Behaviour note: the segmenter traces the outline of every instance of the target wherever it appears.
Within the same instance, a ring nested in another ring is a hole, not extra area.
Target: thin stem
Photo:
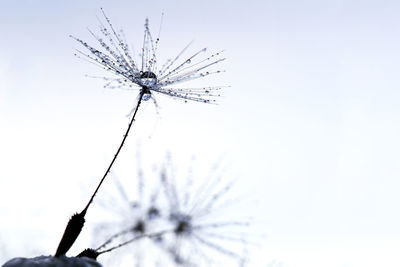
[[[133,113],[132,118],[129,124],[125,134],[119,147],[111,162],[103,176],[99,183],[97,187],[86,206],[82,212],[82,213],[86,213],[94,198],[102,184],[105,179],[110,171],[123,146],[128,135],[134,120],[137,112],[141,103],[145,90],[141,89],[138,97],[138,101]]]
[[[130,229],[124,230],[113,235],[108,239],[100,246],[96,249],[95,250],[97,251],[103,248],[104,248],[114,240],[114,239],[126,234],[132,232],[132,227],[128,228]]]
[[[137,112],[142,100],[143,96],[148,90],[147,88],[143,87],[140,91],[138,97],[137,104],[135,108],[133,113],[132,118],[127,129],[120,145],[105,173],[99,183],[86,206],[81,212],[73,215],[69,221],[66,227],[63,235],[61,239],[55,255],[57,257],[65,255],[72,246],[76,240],[80,233],[83,228],[85,221],[85,216],[87,211],[99,189],[110,171],[124,144],[126,140],[134,120]]]
[[[143,238],[153,238],[161,236],[169,232],[171,232],[171,230],[163,230],[165,231],[160,231],[155,233],[145,234],[133,237],[133,238],[108,249],[101,251],[96,251],[98,254],[99,255],[110,252],[116,249],[120,248],[129,244],[137,240],[139,240]],[[103,247],[102,245],[100,248]]]

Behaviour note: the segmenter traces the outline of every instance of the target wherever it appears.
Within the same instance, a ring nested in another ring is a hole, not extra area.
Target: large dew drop
[[[142,86],[151,87],[155,85],[156,85],[157,81],[157,77],[156,76],[153,72],[147,71],[146,71],[142,73],[140,77],[140,85]]]

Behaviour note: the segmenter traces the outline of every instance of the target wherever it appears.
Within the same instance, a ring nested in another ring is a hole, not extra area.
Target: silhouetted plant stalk
[[[109,173],[121,150],[127,138],[140,105],[142,101],[154,100],[153,92],[169,96],[186,101],[194,101],[206,103],[215,103],[215,98],[221,95],[219,91],[226,86],[211,86],[198,88],[182,87],[170,87],[172,85],[220,73],[224,71],[209,69],[226,59],[220,57],[222,51],[203,57],[207,51],[205,47],[182,61],[181,57],[190,45],[190,43],[173,59],[168,60],[160,69],[157,65],[157,50],[160,39],[160,35],[154,40],[149,29],[148,19],[145,20],[145,27],[143,43],[141,51],[141,65],[136,62],[126,41],[122,31],[117,32],[102,9],[101,10],[106,21],[106,25],[100,24],[101,37],[90,31],[91,35],[95,38],[100,46],[99,50],[89,45],[84,41],[75,37],[71,36],[90,52],[86,53],[77,50],[77,57],[82,56],[93,64],[101,67],[115,75],[117,78],[110,78],[100,77],[107,81],[105,87],[111,88],[140,89],[137,103],[133,110],[133,114],[127,130],[117,151],[87,204],[81,212],[73,215],[68,223],[55,254],[56,257],[66,254],[80,234],[85,222],[85,216],[97,193]]]
[[[94,198],[111,169],[121,150],[127,138],[134,120],[137,112],[141,103],[143,96],[147,89],[142,89],[139,94],[137,103],[135,108],[131,119],[127,129],[124,135],[121,143],[111,162],[91,197],[84,209],[79,213],[73,215],[68,223],[58,247],[55,256],[57,257],[63,255],[68,251],[75,241],[79,235],[84,225],[85,220],[85,216],[89,207],[93,201]]]

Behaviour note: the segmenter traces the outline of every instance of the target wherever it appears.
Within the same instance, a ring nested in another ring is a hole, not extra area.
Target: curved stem
[[[104,243],[94,250],[97,251],[98,251],[103,248],[107,247],[107,245],[108,245],[115,239],[126,234],[133,232],[132,229],[132,227],[130,227],[130,228],[117,233],[108,238]]]
[[[116,249],[120,248],[129,244],[140,239],[147,238],[154,238],[159,237],[165,234],[166,233],[171,232],[171,230],[163,230],[165,231],[154,232],[156,233],[145,234],[133,237],[133,238],[108,249],[101,251],[97,251],[100,249],[94,250],[98,253],[96,254],[99,255],[110,252]]]
[[[79,213],[73,215],[69,221],[67,225],[58,247],[55,256],[58,257],[66,254],[72,246],[76,240],[84,226],[86,213],[94,198],[101,186],[111,169],[123,146],[126,140],[134,120],[137,112],[142,100],[143,96],[146,92],[146,88],[142,88],[138,96],[137,104],[135,108],[133,113],[132,118],[127,129],[120,145],[117,151],[107,169],[99,183],[96,188],[89,201],[83,210]]]
[[[142,100],[145,90],[141,89],[138,97],[138,101],[133,113],[132,118],[125,133],[121,143],[109,166],[104,174],[97,187],[86,206],[82,212],[83,213],[85,214],[92,202],[99,189],[110,171],[123,146],[127,138],[132,125]]]

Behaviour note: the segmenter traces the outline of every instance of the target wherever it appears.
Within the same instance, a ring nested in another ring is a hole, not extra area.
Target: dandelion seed
[[[55,255],[61,256],[68,252],[83,228],[86,213],[97,193],[111,169],[121,150],[129,133],[137,112],[142,101],[153,99],[152,92],[163,94],[186,101],[190,100],[207,103],[214,103],[216,97],[220,96],[219,91],[224,87],[182,88],[170,86],[214,74],[221,73],[221,70],[212,70],[212,67],[226,59],[220,57],[222,51],[204,57],[200,57],[208,50],[204,48],[182,61],[182,56],[189,44],[172,60],[167,61],[159,70],[157,62],[157,52],[159,40],[159,36],[154,40],[150,31],[148,18],[145,22],[145,26],[140,65],[135,59],[126,41],[122,30],[117,32],[105,12],[101,9],[106,23],[100,22],[100,28],[101,36],[89,30],[90,34],[98,41],[100,47],[96,48],[81,39],[71,36],[90,52],[86,54],[78,49],[76,55],[83,58],[92,63],[103,68],[117,76],[108,80],[105,86],[112,88],[131,88],[135,87],[139,89],[139,93],[136,104],[131,112],[132,116],[126,132],[118,149],[95,190],[84,209],[72,217],[61,239]]]
[[[190,42],[174,59],[167,60],[160,68],[158,65],[158,46],[160,39],[159,34],[155,41],[150,31],[148,18],[145,21],[145,27],[142,47],[140,57],[140,62],[134,59],[133,53],[126,41],[122,30],[117,32],[110,20],[102,10],[105,21],[104,25],[100,20],[100,28],[101,36],[89,31],[101,47],[97,48],[78,38],[71,36],[73,38],[85,47],[90,53],[85,53],[79,50],[77,52],[77,57],[82,57],[94,64],[116,75],[116,77],[108,81],[105,86],[109,88],[138,88],[143,94],[142,98],[144,101],[149,100],[154,92],[166,95],[186,101],[194,101],[208,103],[216,103],[216,98],[221,95],[220,90],[227,86],[210,86],[198,88],[182,87],[175,87],[176,84],[189,81],[207,76],[221,73],[223,70],[215,70],[213,67],[226,59],[221,57],[222,51],[207,55],[207,51],[206,47],[185,58],[182,57],[191,44]]]

